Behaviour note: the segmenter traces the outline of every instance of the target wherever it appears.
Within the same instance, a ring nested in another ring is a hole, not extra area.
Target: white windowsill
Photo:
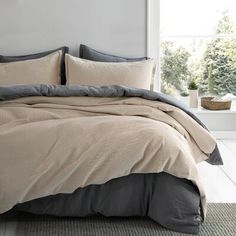
[[[179,100],[185,104],[193,113],[198,114],[211,114],[209,115],[216,114],[236,114],[236,100],[233,100],[231,105],[231,109],[229,110],[209,110],[202,107],[201,107],[200,103],[201,105],[200,98],[198,103],[198,105],[199,103],[198,108],[190,108],[189,105],[189,100],[188,96],[184,101],[182,97],[175,97]]]
[[[191,108],[191,111],[196,114],[236,114],[236,107],[234,106],[229,110],[208,110],[201,107],[195,108]]]
[[[204,123],[213,134],[216,138],[222,138],[229,139],[236,138],[236,121],[235,123],[236,117],[236,108],[235,104],[231,104],[233,105],[230,110],[215,110],[217,111],[212,110],[208,110],[201,107],[195,108],[190,108],[191,111]]]

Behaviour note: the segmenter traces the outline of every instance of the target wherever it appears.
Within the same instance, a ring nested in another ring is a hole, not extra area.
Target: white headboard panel
[[[70,47],[72,54],[78,55],[79,44],[83,43],[102,51],[127,56],[144,56],[146,53],[146,0],[0,0],[0,54],[7,55],[15,55],[32,53],[47,50],[66,45]]]

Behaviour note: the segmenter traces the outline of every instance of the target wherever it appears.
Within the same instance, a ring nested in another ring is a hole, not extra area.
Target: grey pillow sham
[[[0,63],[5,63],[21,61],[36,59],[46,56],[57,51],[61,50],[62,54],[60,66],[60,70],[61,84],[64,85],[66,84],[65,66],[65,54],[69,52],[69,48],[65,46],[56,49],[47,51],[34,54],[29,55],[15,56],[8,56],[0,55]]]
[[[129,62],[140,61],[148,59],[147,57],[133,58],[129,58],[112,55],[100,52],[89,47],[85,45],[81,44],[80,47],[79,57],[85,59],[94,61],[105,62]]]

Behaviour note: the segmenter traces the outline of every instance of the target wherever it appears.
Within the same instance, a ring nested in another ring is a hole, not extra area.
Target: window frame
[[[147,57],[153,58],[155,59],[157,63],[157,67],[155,76],[154,85],[154,90],[159,92],[161,91],[161,87],[160,66],[160,0],[146,0],[147,20],[147,31],[146,33],[147,37],[146,42],[146,53]]]
[[[160,44],[161,40],[160,27],[160,0],[146,0],[147,31],[146,34],[146,56],[153,58],[157,61],[157,71],[155,79],[155,91],[161,92],[161,86],[160,55]],[[227,127],[217,126],[216,130],[210,130],[216,138],[236,138],[236,131],[234,128],[234,122],[236,115],[235,111],[236,107],[228,111],[214,112],[216,111],[203,111],[201,108],[196,111],[192,110],[200,119],[204,118],[204,122],[209,123],[214,122],[215,118],[221,115],[226,116],[229,121],[227,123]]]
[[[157,63],[157,67],[154,84],[154,90],[158,92],[161,92],[161,70],[160,66],[161,54],[160,56],[161,48],[161,38],[213,38],[236,38],[236,34],[208,35],[161,35],[160,28],[160,0],[146,0],[147,29],[146,35],[146,53],[147,57],[153,58],[155,59]]]

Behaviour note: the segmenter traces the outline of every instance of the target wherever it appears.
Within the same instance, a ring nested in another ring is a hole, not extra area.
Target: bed
[[[2,190],[0,196],[0,214],[11,210],[58,216],[72,216],[80,217],[97,214],[108,216],[147,216],[163,226],[176,231],[196,234],[206,215],[206,196],[197,172],[197,163],[205,160],[214,165],[223,164],[215,140],[200,121],[185,107],[174,99],[166,95],[148,90],[115,85],[103,86],[61,85],[47,85],[22,85],[0,86],[0,148],[1,152],[0,161],[0,185]]]
[[[0,159],[0,215],[10,211],[20,211],[62,217],[81,217],[99,214],[106,216],[145,216],[172,230],[196,234],[206,216],[207,208],[205,193],[198,175],[197,164],[203,160],[215,165],[222,165],[222,160],[214,138],[203,124],[189,109],[172,97],[152,91],[154,86],[155,62],[148,58],[126,58],[102,53],[83,44],[80,49],[80,59],[68,54],[68,46],[31,55],[9,57],[0,55]]]

